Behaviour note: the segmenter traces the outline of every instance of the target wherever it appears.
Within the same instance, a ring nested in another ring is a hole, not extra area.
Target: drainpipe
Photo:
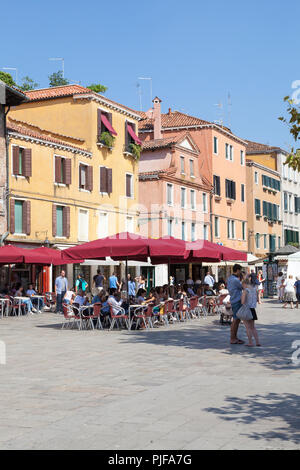
[[[6,113],[5,111],[4,120],[4,133],[5,137],[6,155],[6,185],[5,189],[6,207],[6,215],[7,224],[6,226],[8,230],[9,225],[9,221],[8,223],[9,217],[9,140],[7,134],[7,130],[6,119],[7,115],[10,110],[10,106],[8,106]]]
[[[210,192],[210,229],[211,227],[210,234],[210,241],[213,242],[213,222],[212,205],[212,201],[214,192],[213,188]]]
[[[7,237],[9,234],[8,230],[7,232],[4,232],[1,236],[0,242],[0,246],[3,246],[4,241]]]

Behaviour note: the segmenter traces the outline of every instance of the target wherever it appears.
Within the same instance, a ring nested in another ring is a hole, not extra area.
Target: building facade
[[[139,124],[139,137],[146,142],[154,138],[156,122],[161,122],[161,132],[163,138],[171,138],[188,132],[199,149],[198,165],[201,176],[207,180],[213,189],[210,196],[209,211],[210,211],[209,232],[208,238],[212,241],[242,251],[247,251],[248,246],[247,239],[247,216],[246,169],[245,161],[246,145],[244,141],[232,133],[229,129],[210,122],[169,109],[168,113],[160,115],[153,109],[141,114],[142,119]]]
[[[279,172],[270,169],[247,158],[246,166],[247,170],[247,183],[248,201],[247,208],[248,230],[247,234],[249,250],[252,254],[260,258],[274,251],[280,247],[282,243],[282,222],[281,199],[281,180]]]

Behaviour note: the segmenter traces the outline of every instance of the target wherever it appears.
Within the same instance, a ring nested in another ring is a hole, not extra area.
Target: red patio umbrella
[[[55,249],[42,246],[43,247],[36,248],[32,250],[30,250],[32,255],[35,254],[40,257],[44,260],[44,264],[48,264],[59,265],[74,263],[81,263],[85,260],[81,259],[72,259],[67,260],[62,258],[62,251],[60,250]]]
[[[23,252],[24,250],[9,244],[4,246],[0,247],[0,263],[3,264],[8,264],[23,263],[24,261],[24,257]]]
[[[193,252],[193,259],[195,260],[199,257],[201,257],[202,249],[208,249],[213,250],[220,255],[220,259],[227,261],[247,261],[247,253],[227,247],[214,243],[210,242],[207,240],[199,240],[195,242],[191,242],[188,246]]]

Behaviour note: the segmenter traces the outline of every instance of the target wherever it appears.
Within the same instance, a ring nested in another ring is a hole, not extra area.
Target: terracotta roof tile
[[[247,140],[244,141],[247,143],[246,152],[247,154],[264,153],[271,153],[277,151],[282,151],[279,147],[266,145],[267,144],[263,144]]]
[[[70,144],[57,139],[51,137],[45,133],[40,132],[29,129],[24,126],[21,126],[14,123],[15,122],[8,121],[7,126],[7,131],[10,132],[14,132],[22,135],[27,136],[56,144],[59,145],[72,148],[72,149],[77,150],[83,152],[92,153],[87,150]]]
[[[187,115],[178,111],[174,111],[166,114],[161,114],[161,120],[162,128],[168,128],[192,126],[206,125],[211,124],[210,122],[203,120],[199,118]],[[153,130],[153,122],[154,122],[152,118],[147,118],[146,114],[142,112],[138,112],[144,120],[140,121],[139,128],[141,130]]]

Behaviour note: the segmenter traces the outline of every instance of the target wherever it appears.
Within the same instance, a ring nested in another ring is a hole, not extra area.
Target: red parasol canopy
[[[0,247],[0,263],[3,264],[8,264],[23,263],[24,261],[24,257],[23,252],[24,250],[9,244],[4,246]]]
[[[76,263],[81,263],[85,260],[81,259],[79,259],[67,260],[62,258],[62,251],[60,250],[55,249],[42,246],[42,247],[37,248],[32,250],[26,250],[32,252],[32,256],[34,254],[41,258],[40,259],[44,261],[44,264],[63,265],[63,264]]]
[[[247,261],[247,253],[227,247],[214,243],[210,242],[207,240],[197,240],[199,241],[189,243],[188,245],[189,249],[193,250],[193,259],[195,260],[203,254],[202,250],[207,249],[214,250],[216,254],[218,254],[222,260],[227,261]]]

